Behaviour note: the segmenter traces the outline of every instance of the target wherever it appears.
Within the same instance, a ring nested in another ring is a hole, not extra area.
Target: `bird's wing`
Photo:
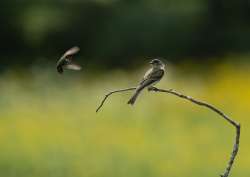
[[[153,69],[149,69],[151,70],[147,71],[143,79],[140,83],[140,85],[149,85],[149,83],[151,84],[156,81],[160,80],[163,76],[164,74],[164,70],[162,69],[156,70],[154,71]]]
[[[65,65],[66,70],[67,69],[74,70],[80,70],[83,68],[79,65],[74,63],[72,63]]]
[[[67,58],[71,59],[73,58],[68,56],[72,56],[80,51],[80,48],[76,46],[74,47],[73,47],[66,51],[61,58],[62,59],[69,57]]]

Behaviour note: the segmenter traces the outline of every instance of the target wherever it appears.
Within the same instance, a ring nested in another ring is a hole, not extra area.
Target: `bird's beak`
[[[153,64],[152,60],[151,62],[150,60],[149,64]]]

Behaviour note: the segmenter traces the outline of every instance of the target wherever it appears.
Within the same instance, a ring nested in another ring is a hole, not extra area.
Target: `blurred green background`
[[[214,177],[224,172],[234,141],[235,131],[233,127],[211,111],[199,107],[171,95],[143,92],[133,108],[126,104],[132,92],[113,95],[106,103],[101,111],[96,115],[95,110],[106,93],[111,90],[135,86],[149,66],[150,58],[161,57],[167,64],[167,75],[157,86],[161,88],[172,88],[181,92],[212,104],[219,108],[232,118],[242,124],[242,134],[239,154],[236,159],[231,176],[246,177],[250,175],[249,130],[250,120],[248,116],[250,112],[250,46],[250,2],[246,0],[235,1],[229,0],[71,0],[36,0],[10,1],[4,0],[0,2],[0,54],[0,177],[7,177],[167,177]],[[80,72],[66,71],[62,76],[56,72],[55,63],[66,50],[76,45],[82,49],[76,59],[85,68]]]

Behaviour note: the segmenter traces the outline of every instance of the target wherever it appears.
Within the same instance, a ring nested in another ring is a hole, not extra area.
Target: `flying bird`
[[[145,74],[142,80],[137,87],[135,92],[131,98],[127,103],[133,105],[135,102],[138,96],[141,92],[143,89],[147,87],[149,89],[154,85],[161,80],[164,75],[165,71],[165,65],[161,60],[157,59],[153,59],[150,63],[152,66]]]
[[[77,70],[81,70],[81,66],[77,64],[76,64],[71,60],[73,60],[73,56],[80,51],[80,48],[76,46],[74,47],[73,47],[66,51],[63,55],[58,61],[56,66],[58,73],[62,74],[64,70],[64,69]]]

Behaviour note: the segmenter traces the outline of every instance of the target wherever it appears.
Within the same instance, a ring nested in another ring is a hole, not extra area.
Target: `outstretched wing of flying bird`
[[[66,51],[62,57],[61,58],[61,59],[68,58],[72,59],[72,57],[70,56],[72,56],[79,52],[80,50],[80,48],[76,46],[74,47],[73,47]]]
[[[77,70],[81,70],[81,66],[72,62],[73,56],[74,55],[80,51],[80,48],[76,46],[74,47],[73,47],[66,51],[63,55],[59,60],[57,63],[57,70],[60,74],[63,73],[63,69],[66,68],[64,69]]]
[[[65,66],[66,69],[75,70],[81,70],[82,68],[80,65],[73,63],[66,65]]]

